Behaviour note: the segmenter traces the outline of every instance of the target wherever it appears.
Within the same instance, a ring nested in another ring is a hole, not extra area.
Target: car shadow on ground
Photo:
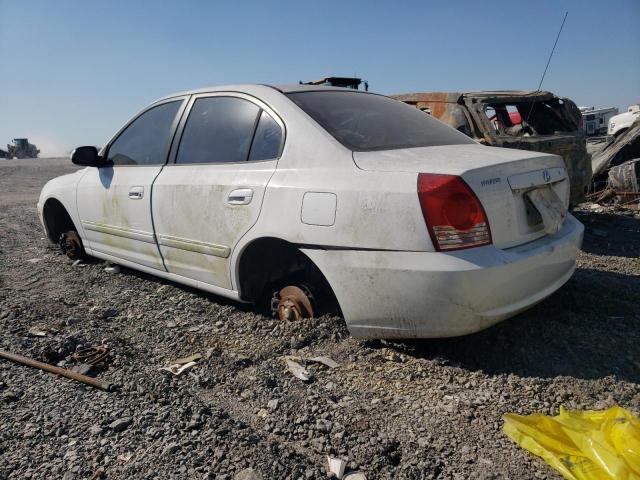
[[[636,258],[640,257],[640,219],[633,216],[608,213],[582,212],[573,213],[585,225],[585,234],[582,248],[584,252],[597,255]]]
[[[231,306],[242,312],[253,312],[257,314],[265,314],[265,312],[257,312],[253,304],[241,302],[193,287],[186,285],[148,273],[126,267],[120,266],[120,274],[136,277],[156,285],[158,289],[164,285],[169,285],[185,293],[204,298],[218,305],[225,306]],[[83,260],[88,263],[108,265],[111,262],[106,262],[100,259],[89,257]]]
[[[571,280],[557,293],[529,311],[476,334],[453,338],[393,342],[392,346],[410,356],[437,360],[472,371],[482,371],[489,374],[511,373],[519,376],[548,378],[564,376],[586,379],[597,379],[611,375],[640,384],[640,317],[637,306],[640,295],[640,278],[606,271],[579,269]]]
[[[631,382],[640,383],[640,314],[638,310],[638,299],[640,295],[640,277],[600,270],[578,268],[569,282],[556,293],[530,310],[475,334],[452,338],[385,342],[371,341],[367,342],[372,348],[390,347],[414,358],[433,359],[471,371],[480,371],[490,374],[513,374],[523,377],[553,378],[559,376],[568,376],[585,379],[597,379],[612,375]],[[232,306],[241,311],[258,313],[253,305],[241,303],[141,272],[123,268],[123,273],[160,285],[169,284],[184,292],[207,298],[216,304]]]

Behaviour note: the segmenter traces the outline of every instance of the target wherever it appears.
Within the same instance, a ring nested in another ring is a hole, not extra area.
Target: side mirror
[[[105,164],[104,160],[98,155],[98,151],[96,147],[92,146],[84,146],[76,148],[72,153],[71,158],[72,163],[83,166],[92,166],[97,167],[101,166]]]

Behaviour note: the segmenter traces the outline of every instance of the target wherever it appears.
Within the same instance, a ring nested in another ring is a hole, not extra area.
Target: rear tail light
[[[432,240],[436,250],[440,251],[461,249],[491,244],[491,234],[487,218],[484,209],[475,194],[462,178],[452,175],[420,173],[418,177],[418,195],[423,215]]]

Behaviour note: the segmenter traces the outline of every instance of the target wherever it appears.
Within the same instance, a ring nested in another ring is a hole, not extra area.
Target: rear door
[[[89,168],[80,181],[77,190],[77,200],[78,212],[89,248],[95,251],[142,265],[163,270],[164,268],[154,236],[151,212],[151,190],[153,182],[167,160],[172,139],[185,103],[184,97],[158,103],[141,113],[119,132],[106,148],[103,154],[109,161],[110,165],[98,168]]]
[[[231,289],[229,257],[235,245],[257,220],[266,186],[275,169],[284,142],[284,124],[268,106],[250,96],[237,93],[201,94],[193,97],[179,129],[180,137],[171,154],[172,160],[161,172],[154,184],[153,217],[158,243],[167,271],[222,288]]]

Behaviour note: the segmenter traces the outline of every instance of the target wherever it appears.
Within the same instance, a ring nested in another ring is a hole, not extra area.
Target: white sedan
[[[71,161],[88,167],[47,182],[37,207],[48,237],[74,259],[86,254],[243,302],[252,302],[270,309],[283,320],[310,317],[334,309],[342,314],[355,337],[447,337],[475,332],[533,306],[562,286],[572,275],[584,228],[568,211],[569,182],[561,156],[483,146],[415,108],[381,95],[344,89],[302,85],[283,87],[244,85],[202,89],[168,96],[143,109],[115,135],[99,153],[95,147],[76,148]]]

